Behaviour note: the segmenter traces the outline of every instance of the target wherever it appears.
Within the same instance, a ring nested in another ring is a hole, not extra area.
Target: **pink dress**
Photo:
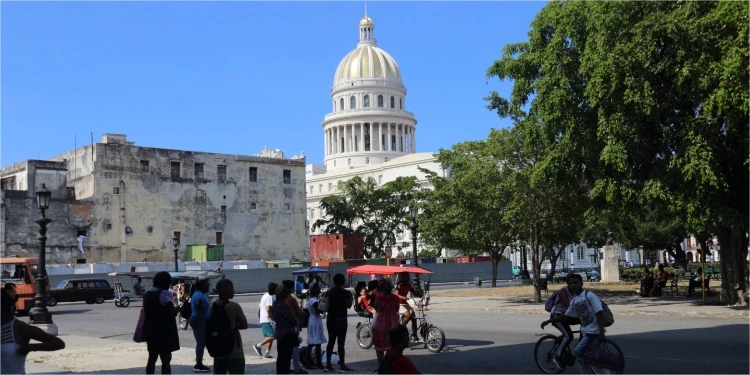
[[[386,351],[391,349],[390,332],[390,328],[394,325],[399,324],[398,314],[400,303],[400,299],[394,294],[385,295],[379,292],[376,296],[376,301],[375,308],[377,312],[375,318],[375,326],[373,332],[373,338],[375,350],[380,351]]]

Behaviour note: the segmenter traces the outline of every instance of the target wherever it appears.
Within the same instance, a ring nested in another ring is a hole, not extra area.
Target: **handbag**
[[[609,350],[606,342],[599,344],[583,355],[583,361],[584,365],[605,369],[612,371],[619,372],[623,366],[623,359],[619,356],[618,352]]]
[[[318,300],[318,309],[316,309],[320,312],[326,313],[328,312],[329,306],[328,291],[324,292],[326,293],[321,294]]]
[[[143,307],[140,311],[140,315],[136,325],[135,331],[133,337],[133,341],[137,343],[141,343],[146,341],[144,331],[144,326],[146,315],[145,310]]]

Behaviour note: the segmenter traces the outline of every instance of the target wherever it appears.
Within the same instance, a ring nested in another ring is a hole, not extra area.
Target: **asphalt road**
[[[678,316],[668,317],[618,316],[615,325],[609,328],[608,337],[621,346],[626,358],[626,373],[750,373],[748,356],[750,339],[747,322],[740,320],[704,319],[686,318]],[[446,348],[440,353],[434,354],[417,345],[406,352],[422,373],[539,373],[533,361],[533,350],[538,334],[546,333],[538,327],[545,315],[529,315],[470,312],[464,313],[434,312],[429,314],[433,323],[443,329],[447,338]],[[100,305],[89,305],[82,303],[62,304],[50,309],[63,339],[67,333],[109,339],[131,344],[132,333],[140,308],[140,302],[134,302],[127,308],[117,308],[111,301]],[[354,327],[359,318],[352,314],[347,339],[347,363],[359,372],[372,372],[376,367],[374,350],[359,349],[354,338]],[[250,328],[242,333],[246,355],[255,355],[251,346],[260,340],[261,334],[256,317],[260,295],[235,297],[251,323]],[[190,329],[180,332],[181,349],[191,351],[195,343]],[[553,327],[547,327],[546,332],[556,333]],[[569,369],[565,373],[577,373],[577,369]]]

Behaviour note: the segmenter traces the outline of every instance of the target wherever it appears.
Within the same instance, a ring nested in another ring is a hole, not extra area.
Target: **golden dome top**
[[[368,16],[364,16],[360,21],[360,26],[369,25],[374,25],[373,20],[369,17]]]

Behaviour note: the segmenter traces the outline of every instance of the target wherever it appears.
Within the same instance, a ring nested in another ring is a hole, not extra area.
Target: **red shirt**
[[[412,287],[410,283],[406,282],[400,283],[397,289],[397,294],[404,297],[408,297],[408,294]],[[402,301],[402,303],[406,303],[404,302]]]
[[[391,369],[393,374],[419,374],[419,372],[414,365],[410,359],[405,356],[399,356],[401,357],[394,358],[391,362]]]

